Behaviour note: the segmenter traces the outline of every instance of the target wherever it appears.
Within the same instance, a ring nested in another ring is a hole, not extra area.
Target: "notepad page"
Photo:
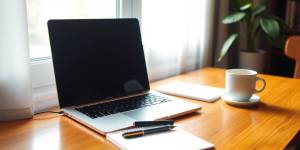
[[[143,136],[138,138],[126,139],[122,137],[122,133],[124,133],[124,130],[123,132],[119,132],[111,133],[107,134],[107,139],[120,148],[124,150],[158,150],[162,149],[169,150],[195,150],[212,148],[215,146],[214,145],[185,131],[179,128],[175,128],[175,130]]]
[[[197,84],[189,83],[185,82],[181,82],[177,81],[179,82],[174,82],[160,86],[156,89],[158,91],[162,93],[183,97],[189,98],[192,99],[199,100],[203,101],[212,102],[219,99],[224,93],[224,89],[215,87]]]

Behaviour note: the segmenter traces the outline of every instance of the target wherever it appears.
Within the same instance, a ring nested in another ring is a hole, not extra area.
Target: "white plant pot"
[[[266,51],[262,50],[256,50],[255,52],[241,51],[239,51],[239,62],[238,67],[240,68],[254,70],[258,72],[259,73],[264,73],[266,56]]]
[[[0,0],[0,21],[1,19],[0,28],[0,93],[0,121],[15,120],[20,119],[29,118],[33,116],[32,102],[30,67],[30,60],[29,56],[27,23],[26,8],[26,0]]]

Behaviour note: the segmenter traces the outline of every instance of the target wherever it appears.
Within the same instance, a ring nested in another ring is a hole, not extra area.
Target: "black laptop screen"
[[[115,97],[138,93],[149,90],[149,85],[140,33],[139,24],[136,19],[87,19],[83,20],[52,20],[48,21],[48,27],[53,61],[60,107],[83,104]]]

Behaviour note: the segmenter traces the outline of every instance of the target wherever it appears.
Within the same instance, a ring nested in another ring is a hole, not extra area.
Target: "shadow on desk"
[[[255,105],[251,107],[246,107],[242,109],[250,109],[248,110],[258,111],[262,113],[278,115],[282,115],[284,116],[294,114],[300,114],[300,112],[299,111],[287,108],[274,105],[268,104],[261,102],[257,105]]]
[[[256,106],[254,106],[247,109],[250,109],[255,111],[259,111],[264,113],[268,113],[281,116],[280,115],[284,116],[292,114],[300,114],[300,112],[298,111],[287,108],[281,107],[274,105],[266,104],[262,102],[261,102]],[[300,131],[297,132],[297,133],[286,147],[285,150],[300,150]]]
[[[298,132],[286,147],[285,150],[300,150],[300,131],[298,131]]]

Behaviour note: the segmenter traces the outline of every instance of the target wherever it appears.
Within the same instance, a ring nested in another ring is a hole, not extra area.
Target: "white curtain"
[[[210,0],[142,0],[142,6],[141,25],[143,42],[147,63],[149,77],[151,81],[174,75],[184,72],[194,70],[201,67],[211,65],[212,50],[211,49],[211,34],[213,13],[213,2]]]
[[[32,117],[33,114],[32,109],[32,101],[30,67],[30,61],[28,47],[28,36],[26,14],[26,5],[25,1],[21,0],[0,0],[0,21],[1,19],[0,28],[0,121],[12,120]]]

